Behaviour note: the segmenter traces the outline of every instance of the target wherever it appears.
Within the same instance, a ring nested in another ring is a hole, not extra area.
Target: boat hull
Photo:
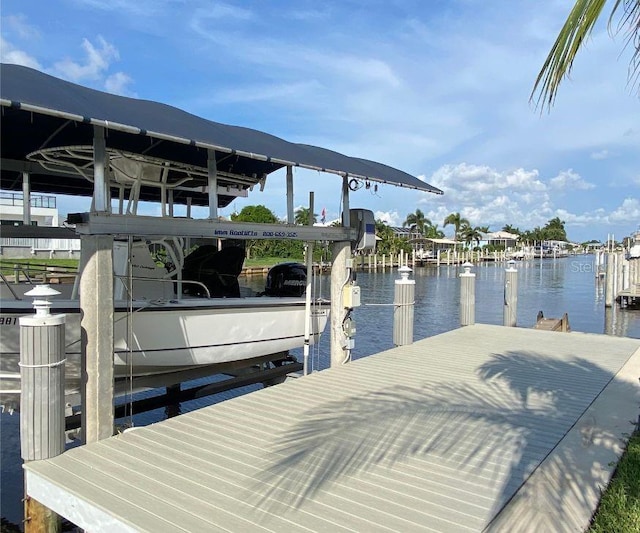
[[[148,303],[135,302],[128,312],[126,306],[116,307],[114,314],[114,360],[116,375],[140,375],[161,372],[164,367],[172,369],[237,361],[290,350],[303,346],[305,329],[305,306],[302,298],[280,298],[254,297],[234,299],[190,299]],[[2,348],[1,369],[3,374],[18,370],[19,350],[19,317],[34,314],[29,302],[16,302],[9,307],[3,306],[0,316],[0,344]],[[68,360],[80,360],[80,315],[78,303],[73,301],[55,301],[51,313],[65,313],[66,317],[66,348]],[[316,342],[326,325],[329,314],[329,302],[312,305],[310,344]]]

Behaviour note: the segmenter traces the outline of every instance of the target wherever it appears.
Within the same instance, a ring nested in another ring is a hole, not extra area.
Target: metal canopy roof
[[[339,174],[438,194],[442,191],[400,170],[372,161],[351,157],[319,147],[289,142],[269,134],[252,129],[213,122],[165,104],[109,94],[65,81],[23,66],[2,64],[0,68],[1,140],[2,165],[0,188],[16,191],[22,187],[21,172],[29,170],[32,190],[49,193],[91,195],[94,185],[84,178],[58,172],[56,168],[45,170],[37,162],[27,161],[27,156],[35,151],[57,147],[91,147],[93,140],[93,125],[105,126],[107,148],[175,162],[183,166],[207,169],[208,150],[215,150],[219,185],[235,185],[247,188],[260,182],[267,175],[287,165]],[[185,203],[188,196],[194,204],[206,205],[208,200],[203,188],[207,185],[206,176],[195,175],[174,191],[174,202]],[[148,188],[140,195],[142,200],[156,200],[160,192]],[[218,200],[221,206],[227,205],[234,197],[221,195]]]

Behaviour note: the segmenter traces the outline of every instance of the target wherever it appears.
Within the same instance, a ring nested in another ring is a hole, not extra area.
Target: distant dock
[[[640,340],[574,332],[566,334],[528,329],[476,324],[373,355],[334,369],[322,371],[72,450],[54,458],[25,464],[28,495],[89,531],[386,531],[581,531],[586,527],[637,418]]]

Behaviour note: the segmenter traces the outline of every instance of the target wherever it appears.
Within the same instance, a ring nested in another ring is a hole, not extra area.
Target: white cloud
[[[614,154],[612,154],[606,149],[604,149],[599,151],[591,153],[590,155],[591,159],[598,160],[602,160],[610,158]]]
[[[21,40],[31,40],[40,38],[40,33],[37,28],[27,23],[26,17],[22,14],[16,14],[3,17],[3,24],[6,24]]]
[[[432,221],[441,223],[447,215],[453,212],[459,212],[474,225],[489,225],[492,230],[500,229],[506,224],[511,224],[526,230],[543,224],[558,214],[558,208],[554,205],[550,190],[540,177],[538,171],[520,168],[504,171],[485,166],[462,163],[458,165],[445,165],[437,170],[427,181],[445,191],[445,195],[437,199],[438,206],[425,213]],[[423,204],[430,205],[434,203],[433,197],[425,195]]]
[[[130,76],[123,72],[118,72],[108,76],[105,80],[105,89],[109,92],[116,94],[134,97],[137,95],[129,91],[128,87],[133,81]]]
[[[406,217],[401,217],[397,211],[375,211],[374,216],[375,220],[379,220],[390,226],[396,227],[401,226]]]
[[[217,104],[225,103],[232,104],[265,101],[280,101],[286,99],[294,99],[312,95],[317,85],[317,81],[312,80],[288,83],[279,83],[258,85],[256,84],[217,91],[215,99]],[[206,105],[207,101],[211,101],[211,96],[203,100],[202,105]]]
[[[522,199],[529,198],[530,193],[544,193],[548,187],[541,181],[537,170],[527,170],[520,168],[502,172],[488,166],[461,163],[457,165],[445,165],[441,167],[426,181],[431,184],[458,198],[471,201],[487,196],[493,197],[497,191],[503,191],[508,190],[511,195],[516,194]]]
[[[0,37],[0,58],[1,62],[15,64],[41,70],[42,68],[37,59],[26,52],[15,48],[11,43],[7,42],[4,38]]]
[[[632,223],[636,226],[640,225],[640,200],[637,198],[625,198],[620,206],[615,209],[611,214],[609,218],[611,222],[618,223]]]
[[[561,172],[555,177],[550,180],[549,184],[553,189],[562,190],[587,190],[595,188],[594,184],[587,182],[571,169]]]
[[[172,3],[172,0],[137,0],[133,1],[129,0],[73,0],[78,5],[90,9],[105,11],[114,11],[120,13],[128,14],[134,16],[143,16],[146,18],[158,15],[166,11]]]
[[[100,78],[109,67],[111,62],[119,59],[119,54],[116,48],[99,35],[97,39],[98,46],[97,47],[86,38],[82,40],[82,47],[86,56],[84,62],[80,63],[69,58],[56,62],[53,67],[54,73],[71,81],[78,82],[84,80],[90,80],[94,81]]]

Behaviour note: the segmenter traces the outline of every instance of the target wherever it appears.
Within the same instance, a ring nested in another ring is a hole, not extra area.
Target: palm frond
[[[584,41],[589,36],[599,17],[607,0],[577,0],[562,28],[538,75],[529,101],[536,99],[536,108],[541,105],[551,107],[555,100],[560,83],[564,78],[570,74],[573,63],[577,53]],[[621,0],[616,0],[615,10]]]
[[[640,92],[640,0],[616,0],[615,4],[610,17],[608,26],[611,33],[624,32],[626,40],[625,48],[629,46],[634,48],[628,71],[628,79],[632,89],[636,85]],[[614,31],[612,31],[612,26],[614,15],[620,4],[623,4],[623,9],[624,13],[621,17]]]
[[[536,100],[535,107],[551,107],[555,101],[559,85],[565,77],[569,76],[577,53],[592,31],[603,10],[606,0],[577,0],[558,36],[537,78],[530,96],[530,101]],[[629,67],[628,78],[632,87],[636,86],[640,78],[640,0],[615,0],[608,22],[608,28],[611,35],[622,31],[626,38],[625,48],[629,46],[634,49]],[[621,7],[623,12],[614,29],[614,17]]]

